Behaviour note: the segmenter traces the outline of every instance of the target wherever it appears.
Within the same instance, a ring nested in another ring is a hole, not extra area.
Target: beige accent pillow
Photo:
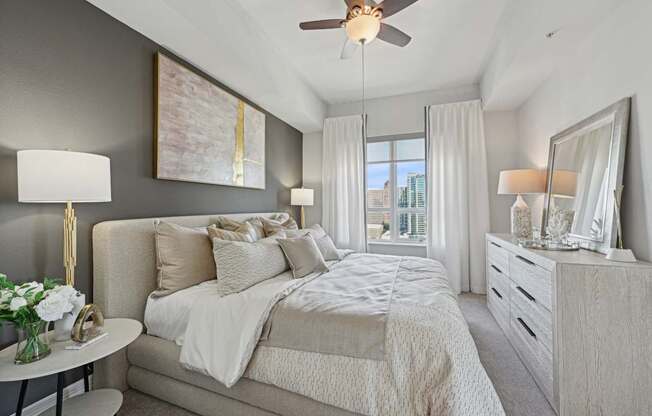
[[[288,270],[288,263],[278,243],[274,239],[257,241],[252,243],[213,239],[213,253],[217,270],[217,291],[220,296],[224,296],[242,291],[258,283],[276,276]]]
[[[298,230],[298,225],[294,219],[290,218],[284,222],[281,222],[274,220],[264,218],[260,218],[263,225],[264,232],[267,237],[271,236],[276,233],[280,231],[293,230]]]
[[[324,259],[324,260],[328,261],[333,260],[340,260],[340,256],[338,251],[332,240],[328,235],[324,234],[321,238],[316,238],[315,242]]]
[[[252,226],[255,231],[255,240],[265,238],[266,234],[265,236],[263,225],[261,221],[258,217],[254,217],[247,220],[243,222],[237,221],[223,216],[217,218],[216,223],[217,227],[230,231],[242,232],[243,228],[247,222]]]
[[[256,233],[253,227],[249,222],[245,222],[243,226],[239,231],[229,231],[218,227],[214,225],[207,227],[208,235],[211,241],[216,238],[222,240],[252,242],[256,241]]]
[[[300,238],[281,239],[277,240],[290,265],[294,278],[301,278],[313,272],[325,272],[329,270],[320,251],[315,242],[314,238],[309,234]]]
[[[285,222],[291,218],[289,213],[285,212],[283,212],[274,215],[270,218],[274,220],[282,223]]]
[[[155,237],[157,268],[158,272],[157,276],[158,286],[157,290],[152,293],[153,296],[164,296],[211,279],[215,279],[216,273],[211,244],[207,231],[204,227],[198,228],[192,228],[166,222],[155,222]]]

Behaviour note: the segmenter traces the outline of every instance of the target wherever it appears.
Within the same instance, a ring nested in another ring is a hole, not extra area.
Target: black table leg
[[[26,391],[28,384],[28,380],[22,380],[21,384],[18,401],[16,411],[16,416],[21,416],[23,408]]]
[[[89,392],[90,391],[89,378],[89,364],[87,364],[83,366],[84,386],[85,392]]]
[[[57,378],[57,384],[56,407],[56,416],[61,416],[62,414],[63,397],[64,377],[65,373],[63,372],[59,372]]]

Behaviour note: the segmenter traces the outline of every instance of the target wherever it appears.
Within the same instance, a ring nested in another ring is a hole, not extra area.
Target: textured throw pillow
[[[294,219],[290,218],[284,222],[281,222],[274,220],[264,218],[260,218],[263,225],[264,232],[267,237],[271,236],[276,233],[280,231],[293,230],[299,230],[296,222]]]
[[[340,260],[340,256],[338,251],[332,240],[328,235],[325,234],[320,238],[315,239],[315,242],[324,259],[324,260],[328,261],[333,260]]]
[[[243,228],[247,222],[252,226],[255,231],[255,240],[265,238],[265,235],[263,225],[261,221],[258,217],[251,218],[243,222],[237,221],[223,216],[217,218],[216,223],[217,227],[230,231],[242,232]]]
[[[216,272],[210,240],[206,228],[191,228],[165,222],[156,222],[155,227],[155,237],[158,277],[158,287],[152,296],[164,296],[211,279],[215,278]]]
[[[243,226],[239,231],[231,231],[220,228],[214,225],[207,227],[208,234],[211,241],[215,238],[222,240],[235,241],[253,242],[256,241],[256,233],[253,227],[249,222],[245,222]]]
[[[315,242],[314,238],[309,234],[300,238],[281,239],[277,240],[285,255],[289,263],[293,273],[294,278],[301,278],[313,272],[324,272],[329,270],[320,251]]]
[[[288,270],[288,264],[278,243],[273,239],[251,243],[213,239],[213,253],[217,270],[217,291],[220,296],[224,296],[242,291],[258,283],[276,276]]]
[[[290,219],[290,214],[285,212],[281,212],[283,213],[280,213],[272,215],[271,219],[282,223],[285,222]]]

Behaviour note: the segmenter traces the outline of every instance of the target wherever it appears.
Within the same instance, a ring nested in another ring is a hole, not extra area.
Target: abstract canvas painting
[[[156,57],[156,178],[163,179],[265,189],[265,114],[222,89],[206,78],[182,65],[164,54],[158,53]]]

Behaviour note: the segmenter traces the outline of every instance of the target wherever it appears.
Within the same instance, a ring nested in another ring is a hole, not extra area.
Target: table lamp
[[[301,228],[305,228],[305,215],[304,206],[313,206],[314,202],[314,190],[305,188],[295,188],[291,190],[291,206],[301,206],[301,215],[300,222]]]
[[[64,211],[64,230],[63,261],[66,274],[66,285],[74,286],[76,259],[76,219],[72,203],[103,202],[111,202],[110,162],[109,158],[100,155],[68,151],[46,150],[23,150],[17,152],[18,201],[25,203],[65,203],[66,207]]]
[[[516,170],[506,170],[500,172],[498,191],[498,195],[516,195],[516,201],[512,206],[510,211],[511,223],[511,232],[514,237],[519,238],[532,238],[532,226],[530,209],[522,197],[523,194],[536,194],[543,193],[545,189],[545,176],[541,171],[534,169],[518,169]]]

